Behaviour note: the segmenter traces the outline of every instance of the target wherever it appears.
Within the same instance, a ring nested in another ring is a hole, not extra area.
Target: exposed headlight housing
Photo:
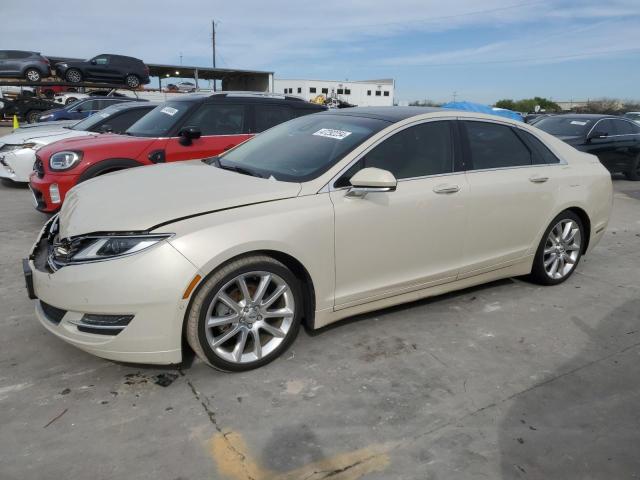
[[[6,144],[1,147],[0,148],[0,152],[8,152],[21,149],[22,147],[23,149],[22,145],[18,144]]]
[[[73,168],[82,158],[82,152],[76,151],[62,151],[54,154],[50,157],[49,161],[49,165],[52,170],[61,171],[67,170]]]
[[[28,142],[21,145],[22,150],[23,149],[31,149],[35,151],[39,150],[41,148],[45,145],[40,143],[34,142]]]
[[[80,237],[70,240],[65,240],[58,242],[54,242],[50,251],[49,264],[54,270],[66,265],[109,260],[135,254],[147,249],[172,236],[172,234],[113,234],[109,235],[91,235]]]

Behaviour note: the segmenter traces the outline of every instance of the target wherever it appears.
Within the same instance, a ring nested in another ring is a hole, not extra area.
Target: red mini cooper
[[[36,208],[44,212],[54,212],[59,210],[69,189],[81,182],[100,175],[123,169],[166,162],[206,158],[217,155],[269,128],[293,118],[322,111],[325,107],[292,97],[253,93],[228,92],[205,96],[196,94],[169,101],[157,107],[131,126],[124,135],[106,134],[98,137],[69,139],[53,143],[38,150],[30,183]]]

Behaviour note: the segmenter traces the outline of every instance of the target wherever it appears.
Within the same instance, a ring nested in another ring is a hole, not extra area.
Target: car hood
[[[63,139],[82,136],[93,135],[98,135],[98,134],[90,132],[68,129],[59,127],[52,129],[41,129],[27,129],[24,131],[18,131],[0,138],[0,144],[18,145],[23,143],[32,142],[46,144]]]
[[[300,192],[301,184],[254,177],[222,169],[195,160],[162,165],[147,166],[116,172],[87,181],[73,188],[67,195],[60,213],[60,238],[68,238],[84,234],[100,232],[125,232],[148,231],[158,226],[187,217],[264,202],[295,197]]]

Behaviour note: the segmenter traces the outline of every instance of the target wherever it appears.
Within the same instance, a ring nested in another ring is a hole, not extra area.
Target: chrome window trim
[[[344,173],[373,149],[392,136],[408,128],[422,124],[437,121],[453,121],[457,120],[457,117],[436,117],[434,118],[422,119],[414,121],[401,127],[395,129],[371,145],[357,157],[350,162],[333,177],[325,185],[318,193],[338,191],[347,189],[351,187],[335,187],[334,184]],[[439,176],[445,176],[465,172],[452,172],[447,173],[401,179],[397,179],[398,182],[434,177]],[[452,167],[455,167],[455,157],[452,156]]]
[[[639,125],[637,123],[631,120],[624,118],[618,118],[608,117],[597,120],[593,127],[589,131],[585,137],[587,139],[598,124],[599,123],[606,120],[621,121],[631,124],[633,127],[637,127]],[[637,133],[608,135],[608,136],[603,138],[609,138],[627,136],[640,136],[640,132]]]

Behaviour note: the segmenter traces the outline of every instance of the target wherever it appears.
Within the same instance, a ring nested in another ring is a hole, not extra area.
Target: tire
[[[187,314],[186,333],[187,341],[198,357],[211,366],[222,371],[244,371],[260,367],[276,359],[291,345],[298,333],[304,306],[299,280],[285,265],[268,256],[256,255],[235,260],[216,271],[205,280],[194,295]],[[218,319],[217,325],[207,326],[214,318]],[[272,314],[286,311],[286,317]],[[249,302],[243,294],[243,290],[249,295]],[[242,280],[247,288],[243,289]],[[224,293],[226,300],[221,300]]]
[[[32,82],[37,82],[41,81],[42,77],[42,76],[39,70],[35,68],[27,68],[29,69],[25,70],[24,75],[25,79]]]
[[[530,279],[536,283],[544,285],[556,285],[565,281],[572,275],[580,261],[584,248],[585,237],[583,224],[579,217],[572,212],[567,210],[556,216],[545,231],[535,255]]]
[[[31,110],[26,113],[25,116],[26,121],[31,124],[33,123],[37,123],[41,114],[41,112],[37,110]]]
[[[68,69],[65,73],[65,80],[72,83],[80,83],[82,80],[82,74],[79,69],[71,68],[73,69]]]
[[[624,173],[628,180],[635,181],[640,181],[640,154],[638,154],[632,162],[628,170]]]
[[[133,88],[138,88],[140,85],[140,81],[139,77],[133,74],[130,74],[125,77],[125,82],[128,87]]]
[[[74,97],[70,97],[65,101],[65,105],[68,105],[76,101],[77,99]]]

